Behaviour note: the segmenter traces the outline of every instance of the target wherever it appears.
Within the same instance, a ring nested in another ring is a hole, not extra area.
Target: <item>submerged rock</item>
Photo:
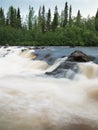
[[[46,53],[45,51],[45,54],[43,50],[42,54],[39,50],[39,52],[34,52],[34,53],[36,56],[35,60],[39,60],[47,62],[49,65],[52,65],[56,60],[58,58],[49,53]]]
[[[67,61],[78,62],[87,62],[91,61],[91,58],[87,55],[81,51],[77,50],[73,52],[68,56],[68,57]]]

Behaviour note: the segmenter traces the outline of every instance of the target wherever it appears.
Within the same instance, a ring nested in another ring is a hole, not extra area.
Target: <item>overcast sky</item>
[[[6,13],[7,11],[9,7],[9,6],[13,5],[16,9],[17,8],[19,7],[21,11],[22,16],[28,14],[28,11],[29,5],[33,6],[36,13],[37,13],[40,5],[43,6],[41,5],[45,5],[47,11],[49,7],[50,9],[51,7],[52,13],[54,10],[55,5],[59,6],[58,7],[59,13],[63,8],[64,10],[64,7],[66,0],[0,0],[0,5],[5,11]],[[88,15],[93,16],[95,16],[98,6],[98,0],[67,0],[68,4],[68,5],[72,5],[72,16],[76,16],[78,10],[79,8],[83,17],[87,17]]]

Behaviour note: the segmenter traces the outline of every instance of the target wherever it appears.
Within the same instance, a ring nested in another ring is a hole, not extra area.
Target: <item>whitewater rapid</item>
[[[24,47],[1,47],[0,50],[0,130],[98,130],[98,65],[92,62],[84,63],[77,63],[78,69],[79,67],[79,72],[74,74],[74,78],[70,79],[67,77],[60,78],[56,78],[53,76],[46,75],[45,73],[53,70],[59,66],[63,62],[68,58],[66,57],[61,57],[56,59],[53,64],[49,64],[44,60],[35,60],[36,55],[35,54],[35,49],[32,47],[31,49]],[[67,75],[72,74],[71,70],[68,70]]]

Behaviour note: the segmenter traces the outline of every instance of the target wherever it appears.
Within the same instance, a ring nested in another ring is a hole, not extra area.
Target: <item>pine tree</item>
[[[17,28],[21,28],[21,20],[20,9],[18,7],[17,14]]]
[[[33,7],[29,6],[29,10],[28,21],[28,29],[31,30],[33,29],[34,19],[34,11]]]
[[[95,27],[96,31],[98,31],[98,8],[95,16]]]
[[[64,20],[63,27],[67,27],[66,26],[68,22],[68,3],[66,1],[64,11]]]
[[[47,15],[47,31],[50,31],[51,27],[51,10],[49,8]]]
[[[76,25],[79,26],[80,26],[81,22],[81,14],[79,9],[77,14],[76,21]]]
[[[10,12],[11,10],[10,14],[11,12],[10,17],[10,24],[12,27],[16,27],[16,8],[15,10],[12,6],[10,9],[11,9]]]
[[[70,4],[69,13],[69,24],[71,27],[72,21],[72,8]]]
[[[16,28],[16,10],[17,9],[13,8],[13,6],[10,6],[8,11],[7,16],[6,23],[11,26],[15,28]]]
[[[0,26],[5,25],[5,19],[4,12],[2,8],[0,8]]]
[[[40,33],[42,29],[41,28],[42,23],[41,10],[41,5],[38,12],[38,30]]]
[[[37,32],[37,16],[35,16],[34,19],[34,31]]]
[[[58,25],[58,18],[59,14],[58,13],[58,9],[56,5],[55,9],[54,16],[52,24],[52,31],[55,31]]]
[[[7,15],[5,22],[5,23],[8,27],[9,23],[9,20]]]
[[[45,8],[43,4],[42,13],[42,32],[44,33],[46,29],[46,25],[44,24],[46,24],[45,21]]]
[[[62,9],[60,17],[60,27],[63,27],[64,19],[64,11]]]

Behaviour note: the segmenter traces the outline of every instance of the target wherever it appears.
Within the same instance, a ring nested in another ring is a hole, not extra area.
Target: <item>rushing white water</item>
[[[79,71],[74,77],[74,79],[72,80],[66,78],[57,78],[46,76],[44,72],[51,71],[61,64],[67,58],[60,58],[55,61],[53,65],[49,65],[45,61],[37,60],[30,60],[36,57],[34,54],[30,54],[35,51],[27,49],[25,52],[21,52],[22,48],[12,47],[7,48],[1,47],[0,50],[0,130],[98,130],[98,65],[91,62],[87,63],[78,63]],[[70,73],[70,70],[67,72]]]

